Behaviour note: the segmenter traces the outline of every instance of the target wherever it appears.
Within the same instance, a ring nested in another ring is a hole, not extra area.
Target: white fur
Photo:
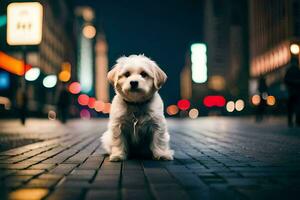
[[[165,73],[159,68],[155,62],[143,55],[132,55],[128,57],[122,57],[117,60],[117,63],[114,67],[108,74],[108,79],[114,86],[116,94],[113,99],[110,114],[108,129],[101,138],[103,147],[110,155],[110,161],[118,161],[126,159],[130,150],[130,153],[137,153],[149,149],[154,159],[173,160],[173,150],[170,149],[169,144],[170,137],[168,132],[165,118],[163,112],[163,103],[161,98],[157,92],[164,83],[167,77]],[[138,87],[137,91],[133,91],[129,81],[138,81]],[[134,129],[134,120],[138,120]],[[132,152],[133,149],[138,152]]]

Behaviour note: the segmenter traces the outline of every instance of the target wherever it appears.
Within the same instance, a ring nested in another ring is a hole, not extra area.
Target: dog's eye
[[[149,75],[145,72],[143,70],[140,74],[141,76],[145,78],[146,77]]]
[[[130,72],[126,72],[124,75],[125,77],[129,77],[130,76]]]

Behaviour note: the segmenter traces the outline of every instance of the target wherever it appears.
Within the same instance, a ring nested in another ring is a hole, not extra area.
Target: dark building
[[[193,103],[199,105],[207,95],[219,95],[224,97],[228,101],[235,101],[242,98],[245,101],[248,97],[248,79],[249,75],[248,58],[248,27],[247,4],[247,0],[205,0],[204,17],[204,44],[206,45],[207,61],[207,82],[199,83],[192,81],[192,91],[191,98]],[[217,109],[211,108],[209,109],[215,113],[220,114],[226,112],[225,106]],[[189,70],[185,66],[182,76],[188,77],[186,74]],[[191,66],[192,65],[191,61],[186,61],[187,65]],[[189,71],[193,74],[193,69]],[[187,87],[184,91],[189,91]],[[191,84],[183,84],[187,86]]]
[[[281,107],[281,102],[285,99],[286,91],[283,80],[288,66],[293,56],[299,57],[300,18],[300,0],[269,0],[265,1],[255,0],[251,0],[249,3],[250,29],[250,74],[251,78],[250,85],[250,95],[254,95],[258,93],[258,84],[260,76],[265,78],[268,91],[268,95],[272,95],[275,96],[277,103],[277,107]]]

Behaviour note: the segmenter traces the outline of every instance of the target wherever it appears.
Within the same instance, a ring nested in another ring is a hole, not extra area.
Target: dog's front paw
[[[112,162],[116,162],[121,161],[126,159],[126,156],[124,155],[110,155],[109,160]]]
[[[155,160],[169,160],[169,161],[174,159],[173,156],[173,151],[170,151],[170,152],[163,154],[155,154],[154,152],[153,156]]]

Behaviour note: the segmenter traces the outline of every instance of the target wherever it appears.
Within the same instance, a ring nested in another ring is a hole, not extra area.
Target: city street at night
[[[211,117],[192,120],[168,120],[171,138],[171,146],[175,151],[174,161],[161,161],[132,159],[121,162],[109,162],[101,147],[99,138],[106,128],[107,120],[73,120],[64,125],[56,121],[36,119],[30,119],[25,127],[21,126],[19,122],[14,120],[1,121],[0,125],[1,131],[0,137],[1,145],[0,159],[1,199],[85,199],[89,200],[96,199],[296,199],[299,190],[300,180],[300,141],[299,128],[287,128],[284,118],[269,118],[262,124],[254,124],[254,119],[249,117],[241,118]]]

